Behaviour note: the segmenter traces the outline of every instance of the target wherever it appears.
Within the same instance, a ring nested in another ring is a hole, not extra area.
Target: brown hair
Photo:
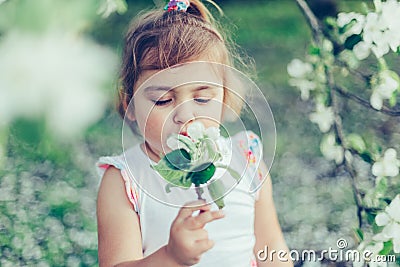
[[[197,58],[203,55],[208,55],[212,61],[234,67],[234,61],[244,62],[238,57],[233,55],[233,43],[228,42],[228,38],[219,28],[209,11],[200,0],[191,0],[190,5],[186,12],[178,11],[165,11],[161,9],[152,10],[145,13],[136,18],[127,33],[125,40],[125,45],[123,53],[123,60],[120,75],[120,83],[119,96],[117,107],[120,114],[123,119],[129,103],[133,96],[137,81],[142,71],[149,70],[164,69],[180,63],[184,63]],[[234,110],[239,113],[242,105],[235,94],[229,90],[225,90],[224,103]]]

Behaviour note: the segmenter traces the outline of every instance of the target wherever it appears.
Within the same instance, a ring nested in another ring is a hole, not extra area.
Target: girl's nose
[[[195,117],[195,113],[194,108],[190,100],[187,101],[183,102],[182,102],[177,105],[174,110],[173,117],[173,121],[178,124],[184,124],[194,119]]]

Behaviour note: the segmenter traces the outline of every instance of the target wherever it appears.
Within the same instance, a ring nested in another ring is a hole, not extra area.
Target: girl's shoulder
[[[134,150],[137,148],[135,147],[120,155],[114,156],[110,156],[100,157],[96,164],[96,169],[99,176],[103,179],[106,172],[110,167],[114,167],[120,171],[120,176],[114,177],[115,179],[122,178],[127,196],[134,210],[138,213],[140,209],[139,204],[139,191],[137,186],[133,179],[126,162],[126,158],[132,155],[135,155]]]

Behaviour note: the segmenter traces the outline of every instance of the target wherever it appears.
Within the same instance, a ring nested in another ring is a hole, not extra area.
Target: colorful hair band
[[[188,0],[170,0],[166,6],[165,5],[164,10],[167,10],[168,12],[173,10],[186,12],[190,4],[190,1]]]

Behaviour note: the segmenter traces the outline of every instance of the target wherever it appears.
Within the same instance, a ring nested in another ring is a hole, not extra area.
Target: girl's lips
[[[179,134],[184,136],[188,136],[187,132],[185,131],[181,132]]]

